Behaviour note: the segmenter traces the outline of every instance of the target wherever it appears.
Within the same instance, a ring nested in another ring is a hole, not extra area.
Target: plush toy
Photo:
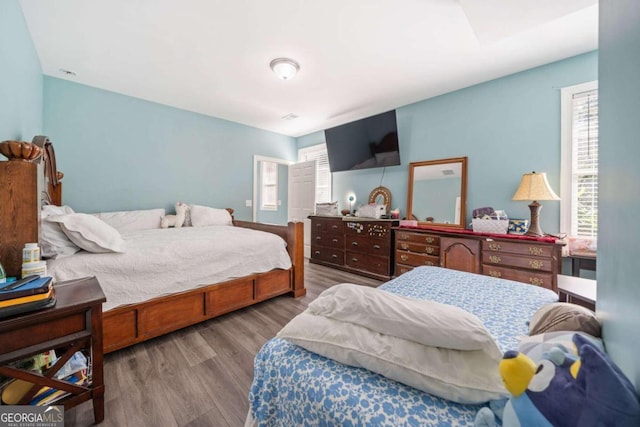
[[[181,202],[177,202],[175,206],[176,214],[174,215],[167,215],[161,218],[161,228],[166,228],[171,227],[180,228],[184,225],[186,215],[190,208],[190,206],[186,204]]]
[[[608,356],[587,339],[576,333],[572,339],[579,353],[574,354],[562,346],[555,347],[543,356],[541,362],[537,365],[524,354],[514,351],[506,352],[500,364],[500,372],[507,390],[512,394],[500,414],[502,408],[492,405],[493,412],[488,408],[483,408],[476,417],[476,426],[496,426],[494,412],[502,419],[503,427],[576,427],[603,426],[640,427],[640,404],[634,388],[630,382]]]

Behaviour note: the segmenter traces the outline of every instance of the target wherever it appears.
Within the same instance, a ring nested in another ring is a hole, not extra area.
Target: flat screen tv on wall
[[[325,130],[325,138],[330,170],[334,172],[364,169],[400,165],[400,160],[395,109],[387,112]]]

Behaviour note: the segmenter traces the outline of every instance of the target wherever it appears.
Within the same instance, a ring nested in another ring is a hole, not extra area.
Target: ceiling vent
[[[63,74],[67,76],[76,76],[77,74],[76,72],[68,69],[62,68],[60,68],[59,71]]]
[[[282,119],[287,120],[293,120],[299,117],[299,116],[293,113],[290,113],[282,117]]]

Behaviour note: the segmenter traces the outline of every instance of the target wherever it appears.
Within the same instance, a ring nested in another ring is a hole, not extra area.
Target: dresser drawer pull
[[[372,248],[377,249],[381,249],[381,246],[377,244],[376,244],[372,246],[374,247]]]
[[[338,239],[334,239],[336,238],[332,239],[332,243],[335,243],[333,244],[338,243]]]
[[[404,254],[403,253],[400,257],[401,260],[403,261],[407,261],[409,258],[409,256]]]
[[[499,271],[491,270],[489,272],[489,276],[496,278],[501,278],[501,273]]]
[[[401,243],[400,246],[400,248],[404,250],[408,250],[409,249],[409,245],[405,243]]]
[[[316,239],[318,241],[322,240],[322,237],[320,236],[316,236],[315,240]]]
[[[432,243],[436,240],[433,237],[429,236],[428,235],[425,239],[426,242],[428,243]]]
[[[313,253],[316,255],[319,255],[320,253],[321,252],[317,250]]]
[[[411,270],[407,268],[402,267],[404,268],[400,268],[400,274],[406,273],[407,272]]]
[[[530,254],[538,256],[543,255],[544,249],[540,247],[529,247],[529,250]]]
[[[541,286],[544,284],[544,280],[539,278],[529,278],[529,283],[533,285],[540,286]]]
[[[499,243],[491,242],[493,243],[489,243],[489,249],[495,251],[500,251],[501,247]]]
[[[429,247],[427,248],[426,249],[426,253],[431,254],[434,252],[434,248],[433,247]]]
[[[429,266],[435,266],[435,263],[433,261],[425,260],[424,263],[424,265]]]
[[[358,262],[358,259],[354,257],[353,259],[352,257],[352,261],[354,262]]]
[[[534,269],[542,269],[544,266],[544,262],[539,260],[530,260],[529,263],[530,267]]]
[[[318,228],[322,227],[322,224],[320,223],[316,223],[316,227]]]
[[[332,228],[334,229],[338,229],[338,226],[334,224],[333,226],[332,224]]]
[[[489,261],[496,264],[501,263],[501,258],[498,256],[493,255],[489,257]]]
[[[398,238],[401,240],[406,240],[408,239],[408,235],[405,233],[399,233]]]
[[[353,243],[352,241],[352,246],[358,246],[358,243],[354,241]]]
[[[332,254],[332,258],[336,259],[339,257],[335,254]]]

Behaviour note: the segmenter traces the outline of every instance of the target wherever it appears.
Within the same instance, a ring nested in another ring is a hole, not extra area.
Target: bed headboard
[[[25,243],[38,242],[40,233],[40,211],[43,203],[61,204],[62,187],[60,181],[62,174],[58,172],[55,166],[55,156],[51,142],[46,136],[36,136],[32,143],[21,141],[6,141],[12,142],[14,147],[22,147],[6,153],[7,161],[0,161],[0,237],[0,261],[3,265],[8,276],[20,277],[22,261],[22,249]],[[31,155],[25,158],[32,151],[31,144],[37,145],[39,154],[35,156]]]

